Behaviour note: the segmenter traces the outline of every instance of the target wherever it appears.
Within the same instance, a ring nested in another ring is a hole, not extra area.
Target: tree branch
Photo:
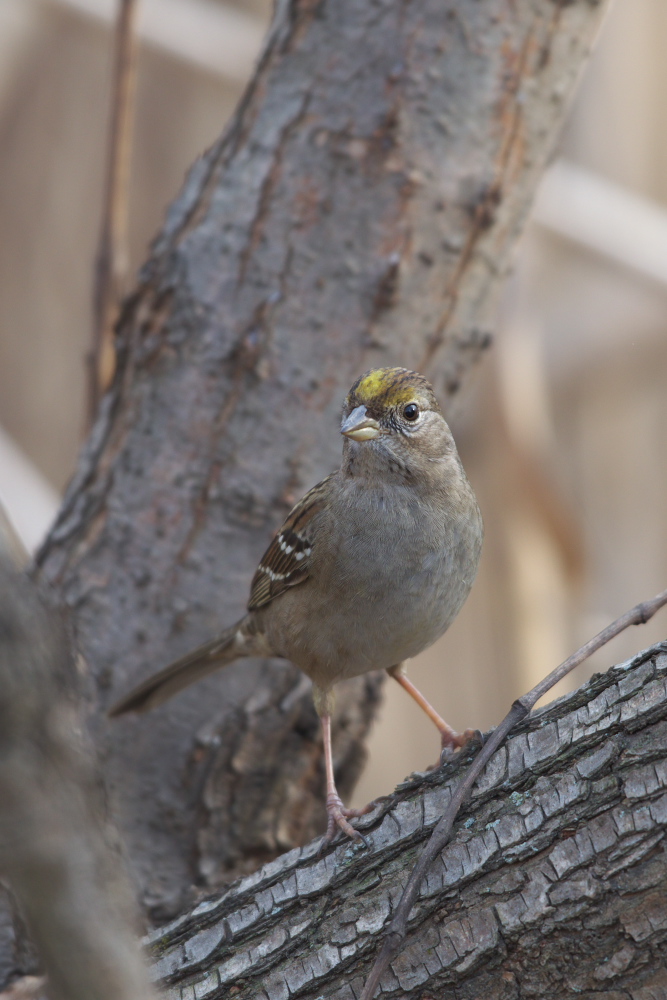
[[[488,327],[513,247],[605,4],[543,0],[448,0],[418,0],[410,4],[285,0],[277,5],[275,21],[254,79],[224,137],[194,166],[118,323],[118,369],[50,538],[39,556],[41,573],[73,611],[81,647],[97,693],[93,724],[146,907],[155,919],[168,919],[190,903],[193,883],[213,887],[312,837],[323,826],[322,751],[309,693],[297,671],[278,663],[244,663],[202,683],[149,716],[108,725],[103,710],[120,692],[240,616],[256,561],[294,500],[341,461],[337,414],[348,385],[366,368],[388,363],[418,368],[423,361],[445,405],[452,402],[490,341]],[[377,683],[362,679],[340,693],[334,738],[341,788],[349,792],[363,760],[363,742],[377,697]]]
[[[411,873],[388,930],[384,944],[362,993],[361,1000],[372,1000],[382,977],[399,950],[406,936],[408,916],[418,897],[420,889],[430,867],[450,839],[456,817],[469,797],[475,783],[492,757],[518,723],[527,716],[539,699],[581,663],[631,625],[644,624],[667,603],[667,589],[651,600],[641,603],[621,616],[581,647],[527,693],[516,700],[506,716],[492,734],[456,789],[448,806],[433,832],[426,848]]]
[[[667,878],[664,836],[667,829],[667,643],[660,643],[524,720],[488,762],[469,802],[464,804],[454,837],[431,867],[409,916],[405,947],[381,979],[382,996],[412,1000],[431,996],[501,1000],[527,995],[543,1000],[572,993],[649,998],[667,989],[667,923],[664,906]],[[344,843],[318,856],[319,841],[283,856],[153,935],[148,943],[155,956],[154,974],[174,1000],[213,1000],[234,995],[235,1000],[348,1000],[359,996],[404,888],[405,875],[455,794],[471,757],[450,761],[434,772],[411,776],[360,825],[370,843],[369,851]]]

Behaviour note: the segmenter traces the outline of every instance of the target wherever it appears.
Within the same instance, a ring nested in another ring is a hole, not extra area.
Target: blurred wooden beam
[[[264,39],[266,25],[257,17],[209,0],[141,0],[137,30],[141,41],[189,63],[202,70],[219,75],[237,84],[245,84],[252,71]],[[53,4],[70,9],[112,27],[115,21],[116,0],[48,0]]]
[[[24,0],[1,0],[0,5],[0,111],[6,98],[12,91],[14,81],[38,32],[40,10],[36,4],[26,4]]]
[[[6,517],[23,547],[30,553],[34,552],[45,536],[53,521],[60,505],[60,499],[57,493],[7,433],[0,426],[0,505],[6,513]]]
[[[542,180],[533,210],[533,221],[539,226],[608,259],[642,277],[667,288],[667,210],[660,205],[601,176],[567,161],[561,160],[551,166]]]

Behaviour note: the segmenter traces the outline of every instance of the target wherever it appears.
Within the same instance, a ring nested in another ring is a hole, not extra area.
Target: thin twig
[[[96,260],[94,284],[94,329],[92,349],[89,356],[88,401],[88,424],[92,423],[101,396],[110,383],[115,367],[115,355],[113,343],[113,329],[128,273],[128,202],[136,75],[137,34],[135,29],[138,0],[119,0],[115,39],[114,74],[112,88],[112,105],[102,225]]]
[[[528,715],[538,700],[558,682],[596,651],[631,625],[646,623],[667,601],[667,589],[651,600],[641,603],[614,621],[557,667],[530,691],[515,701],[507,715],[491,735],[458,786],[445,812],[434,829],[426,847],[410,876],[387,932],[383,945],[364,988],[360,1000],[372,1000],[381,978],[400,948],[406,936],[408,916],[417,899],[423,879],[429,867],[450,839],[454,822],[460,809],[469,796],[474,784],[488,762],[516,724]]]

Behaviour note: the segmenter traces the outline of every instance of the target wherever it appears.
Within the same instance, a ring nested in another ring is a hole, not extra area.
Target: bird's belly
[[[353,574],[340,576],[335,596],[311,577],[309,588],[297,596],[298,588],[281,596],[281,615],[274,618],[273,644],[323,688],[341,680],[373,670],[387,668],[415,656],[442,635],[457,613],[471,587],[459,571],[455,552],[447,549],[418,553],[408,546],[398,573],[387,573],[386,561],[373,552],[355,552],[356,565]]]

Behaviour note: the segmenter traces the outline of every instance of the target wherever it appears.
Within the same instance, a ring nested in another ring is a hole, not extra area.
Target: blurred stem
[[[115,370],[115,356],[113,332],[128,273],[128,206],[136,73],[137,36],[135,31],[138,0],[119,0],[116,28],[111,116],[102,222],[94,274],[94,323],[93,342],[89,360],[88,425],[92,423],[100,398],[110,383]]]

